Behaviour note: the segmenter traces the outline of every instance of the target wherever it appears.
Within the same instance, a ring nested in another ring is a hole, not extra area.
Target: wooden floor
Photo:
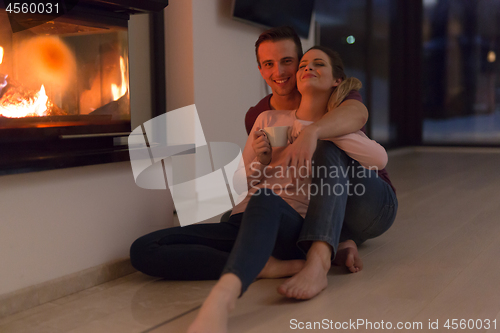
[[[328,275],[329,287],[317,297],[308,301],[295,301],[286,299],[277,294],[276,288],[283,280],[260,280],[253,284],[239,301],[229,320],[229,331],[238,333],[285,332],[303,331],[299,327],[316,322],[316,328],[306,331],[373,332],[403,324],[401,331],[435,332],[458,331],[500,332],[500,152],[496,150],[436,149],[409,150],[391,153],[388,169],[398,192],[399,210],[395,224],[386,234],[363,245],[360,250],[364,263],[364,270],[356,274],[350,274],[335,266]],[[0,332],[73,332],[121,332],[184,332],[215,281],[189,282],[171,282],[150,278],[138,272],[121,279],[54,301],[24,312],[0,319]],[[447,319],[450,325],[456,323],[459,329],[445,329]],[[482,329],[470,330],[481,323]]]

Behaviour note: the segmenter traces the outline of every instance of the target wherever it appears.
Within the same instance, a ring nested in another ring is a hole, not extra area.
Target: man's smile
[[[282,79],[277,79],[273,81],[276,83],[281,84],[286,82],[290,79],[289,78],[286,78]]]

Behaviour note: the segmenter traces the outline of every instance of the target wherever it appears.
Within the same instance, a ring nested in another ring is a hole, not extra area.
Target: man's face
[[[271,87],[273,94],[284,96],[291,94],[296,88],[296,73],[298,69],[298,64],[299,60],[297,56],[296,46],[292,40],[281,40],[276,42],[270,41],[265,41],[260,44],[258,49],[259,69],[262,76],[265,80],[267,84]]]

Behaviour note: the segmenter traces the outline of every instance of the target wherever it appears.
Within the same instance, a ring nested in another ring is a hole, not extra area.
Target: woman
[[[301,273],[305,268],[297,268],[304,259],[309,260],[310,251],[316,251],[316,245],[328,248],[329,254],[318,263],[324,266],[316,272],[317,278],[312,280],[318,285],[312,293],[301,285],[300,281],[294,281],[292,294],[295,298],[310,299],[326,287],[326,273],[329,268],[333,245],[319,241],[312,244],[306,254],[296,245],[308,206],[308,198],[313,189],[310,180],[311,172],[320,172],[312,166],[299,165],[298,169],[288,172],[282,167],[285,147],[271,147],[268,138],[260,129],[271,126],[290,126],[292,139],[305,127],[322,117],[327,110],[340,104],[347,93],[358,85],[359,81],[355,79],[344,80],[337,75],[338,69],[343,67],[339,57],[330,50],[320,47],[314,47],[305,53],[300,62],[297,74],[297,86],[303,98],[298,109],[293,111],[275,111],[262,113],[257,120],[243,152],[244,163],[249,191],[247,195],[233,210],[230,222],[239,225],[239,233],[220,278],[201,307],[197,317],[188,330],[189,333],[204,332],[227,332],[228,313],[234,308],[237,299],[257,276],[267,276],[268,260],[273,257],[283,260],[289,272],[298,269]],[[364,168],[383,169],[387,161],[387,155],[382,146],[367,138],[361,131],[330,140],[347,154],[343,158],[351,163],[353,168],[360,167],[369,175],[375,172]],[[349,191],[349,182],[348,177],[339,176],[334,185],[327,190],[336,194],[340,191]],[[392,223],[394,215],[377,231],[378,235],[388,229]],[[289,289],[281,292],[288,295]],[[336,178],[330,174],[328,178]],[[279,275],[284,275],[282,270]]]

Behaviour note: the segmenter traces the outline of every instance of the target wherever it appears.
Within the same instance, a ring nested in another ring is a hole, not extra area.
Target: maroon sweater
[[[270,103],[270,101],[272,94],[270,94],[265,97],[256,105],[248,110],[245,117],[245,123],[247,134],[249,134],[257,118],[261,113],[265,111],[272,110]],[[389,178],[388,173],[385,168],[378,171],[378,175],[385,181],[390,185],[394,192],[396,192],[394,187]],[[346,97],[344,100],[354,99],[362,103],[362,98],[360,93],[356,90],[352,90]],[[365,125],[361,130],[366,134]]]

